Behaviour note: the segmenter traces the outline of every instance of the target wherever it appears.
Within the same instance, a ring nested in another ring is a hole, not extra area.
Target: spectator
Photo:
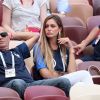
[[[2,25],[8,32],[13,34],[14,33],[22,32],[25,33],[24,31],[27,29],[28,31],[40,33],[41,25],[43,22],[46,16],[47,12],[46,10],[47,8],[46,9],[47,0],[4,0],[3,5],[3,18]]]
[[[10,40],[8,35],[7,32],[5,32],[3,28],[0,28],[0,86],[2,87],[6,87],[11,88],[17,91],[21,97],[22,98],[23,98],[24,92],[24,91],[26,88],[26,87],[34,85],[49,85],[57,87],[63,90],[66,94],[68,96],[69,91],[70,87],[70,83],[69,80],[66,80],[63,78],[64,79],[60,78],[58,79],[54,78],[56,79],[51,79],[38,81],[34,81],[34,79],[32,78],[25,65],[24,59],[28,58],[30,56],[30,52],[29,50],[31,49],[38,38],[40,36],[36,35],[35,35],[26,41],[15,48],[11,49],[9,49],[9,42]]]
[[[34,69],[36,70],[35,74],[39,73],[41,75],[41,79],[46,78],[44,79],[59,77],[63,77],[70,80],[71,84],[72,85],[78,82],[93,83],[92,79],[88,71],[77,71],[77,67],[75,61],[74,51],[73,46],[71,40],[67,37],[63,37],[65,36],[63,30],[63,26],[60,17],[56,15],[52,15],[50,16],[49,16],[45,19],[42,32],[39,43],[38,43],[34,46],[33,51],[35,63]]]
[[[94,50],[92,55],[85,56],[81,58],[83,61],[87,61],[94,60],[92,61],[96,60],[94,61],[100,61],[100,34],[99,36],[100,30],[100,26],[98,26],[94,28],[89,34],[86,38],[87,39],[84,39],[81,43],[74,47],[76,50],[76,54],[78,55],[83,51],[84,51],[87,45],[89,45],[89,43],[90,43],[94,40],[96,40],[94,44],[96,44],[94,46]]]

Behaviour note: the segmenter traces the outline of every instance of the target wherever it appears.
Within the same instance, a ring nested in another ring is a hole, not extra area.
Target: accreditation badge
[[[5,69],[5,78],[15,77],[16,76],[15,72],[15,68],[10,68],[12,69]]]

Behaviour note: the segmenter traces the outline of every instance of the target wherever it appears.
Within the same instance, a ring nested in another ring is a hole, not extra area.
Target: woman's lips
[[[46,34],[50,35],[54,33],[53,32],[51,31]]]

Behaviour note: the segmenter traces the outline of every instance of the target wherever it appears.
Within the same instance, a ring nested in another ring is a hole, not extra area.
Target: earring
[[[59,33],[58,31],[60,37],[61,33],[59,30]]]

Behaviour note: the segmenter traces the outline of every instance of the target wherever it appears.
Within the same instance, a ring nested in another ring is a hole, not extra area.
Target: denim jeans
[[[66,96],[69,96],[69,92],[71,85],[68,79],[64,78],[55,78],[51,79],[46,79],[42,80],[34,81],[31,83],[26,83],[24,80],[20,79],[16,79],[12,80],[3,86],[6,87],[13,89],[18,92],[18,93],[23,100],[24,96],[24,93],[25,89],[29,86],[40,85],[44,85],[53,86],[57,87],[61,89],[65,92]]]

